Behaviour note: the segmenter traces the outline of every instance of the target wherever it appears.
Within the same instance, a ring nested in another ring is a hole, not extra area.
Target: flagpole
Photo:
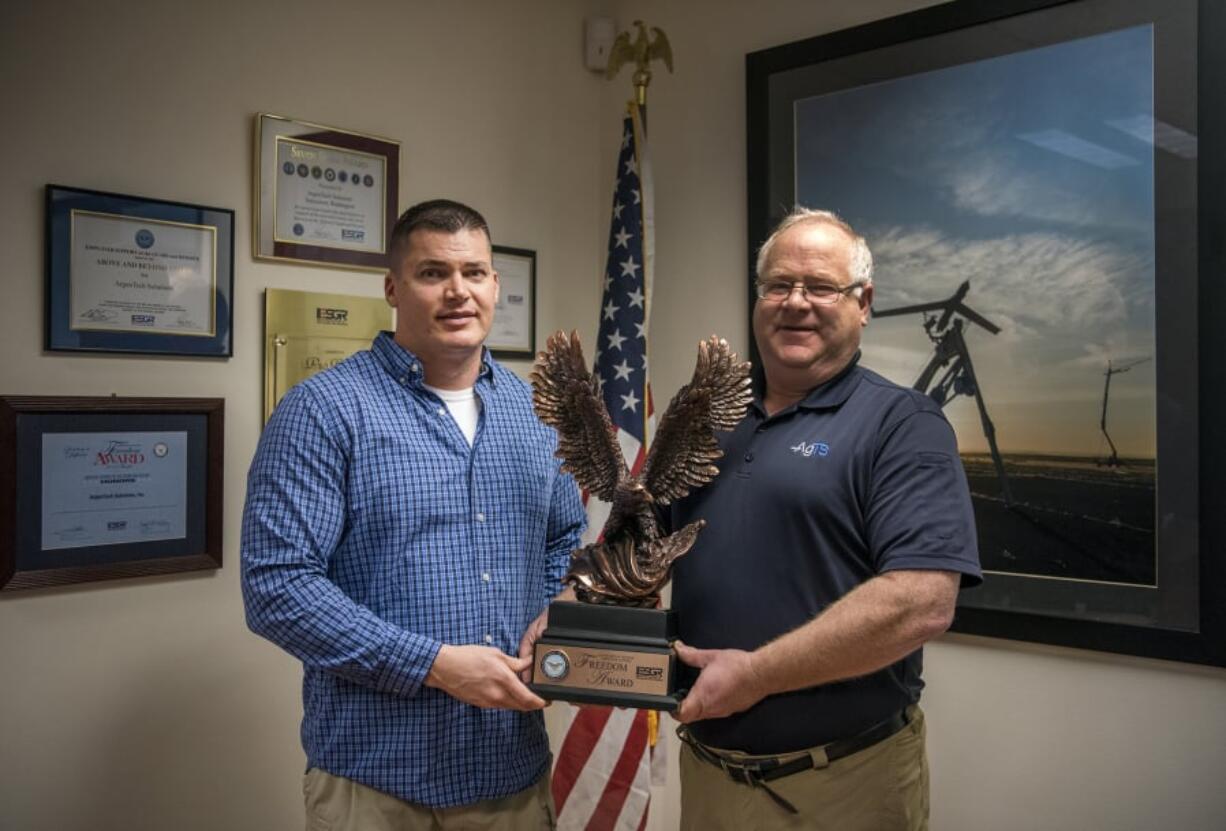
[[[642,142],[636,142],[636,147],[645,146],[648,130],[647,89],[652,77],[651,61],[662,60],[669,72],[673,73],[673,58],[670,44],[663,30],[653,26],[649,39],[647,26],[640,20],[635,20],[632,25],[639,31],[633,43],[627,31],[618,36],[610,53],[606,76],[609,80],[614,78],[624,64],[634,61],[635,69],[631,79],[635,92],[634,98],[628,105],[632,121],[637,120],[642,132]],[[643,225],[643,242],[645,287],[644,324],[648,323],[648,318],[654,267],[654,222],[645,214]],[[649,710],[646,715],[649,755],[654,752],[659,739],[659,713]],[[644,447],[650,440],[652,431],[649,411],[651,394],[648,380],[644,392],[643,425]],[[644,209],[654,214],[654,209],[649,207],[650,174],[645,158],[640,183],[644,198]],[[644,342],[644,355],[646,354],[647,338],[645,333]],[[650,233],[653,241],[649,244],[647,238]],[[643,822],[647,819],[645,807]]]
[[[619,34],[611,50],[606,75],[612,80],[623,65],[633,64],[634,97],[627,102],[622,129],[593,370],[628,468],[635,473],[642,469],[654,424],[647,361],[647,348],[654,253],[654,216],[651,167],[646,142],[646,91],[651,78],[650,62],[661,59],[672,72],[671,49],[663,32],[634,20],[638,35],[632,42],[630,31]],[[570,711],[568,724],[556,758],[551,788],[561,831],[609,828],[613,819],[618,828],[645,826],[657,765],[665,759],[658,745],[658,714],[654,711],[587,707]],[[583,541],[590,543],[608,516],[608,504],[584,495],[590,528]]]

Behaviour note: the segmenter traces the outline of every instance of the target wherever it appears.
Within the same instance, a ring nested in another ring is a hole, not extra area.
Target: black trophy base
[[[548,626],[535,645],[530,689],[545,699],[579,703],[671,711],[679,705],[680,695],[676,689],[676,658],[671,646],[676,637],[675,615],[672,610],[623,607],[560,601],[550,604]]]

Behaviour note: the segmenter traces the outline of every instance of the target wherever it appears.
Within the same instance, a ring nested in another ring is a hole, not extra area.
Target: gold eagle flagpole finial
[[[652,26],[650,39],[645,24],[640,20],[636,20],[631,24],[639,29],[637,35],[632,42],[630,31],[623,31],[617,36],[610,51],[606,74],[606,79],[613,79],[624,64],[633,63],[636,68],[631,79],[636,91],[636,100],[640,107],[646,107],[646,90],[652,76],[650,65],[653,61],[662,60],[669,72],[673,73],[673,60],[671,48],[667,37],[661,29]]]

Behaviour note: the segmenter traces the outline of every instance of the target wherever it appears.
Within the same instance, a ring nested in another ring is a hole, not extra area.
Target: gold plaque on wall
[[[331,294],[268,288],[266,292],[265,323],[265,355],[264,422],[268,420],[281,397],[295,384],[369,346],[377,332],[393,328],[392,310],[384,298]]]

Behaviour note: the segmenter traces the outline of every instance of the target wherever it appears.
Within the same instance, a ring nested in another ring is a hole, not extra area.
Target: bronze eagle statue
[[[538,354],[531,377],[534,407],[539,418],[558,432],[557,454],[581,488],[612,506],[599,542],[575,550],[565,581],[573,586],[581,602],[642,606],[656,605],[661,587],[667,582],[673,561],[688,551],[705,523],[701,519],[663,537],[654,511],[711,481],[719,472],[713,463],[722,456],[714,431],[729,431],[743,418],[752,396],[748,362],[740,362],[724,340],[714,337],[700,342],[693,379],[676,393],[661,418],[641,472],[632,476],[623,458],[614,427],[602,399],[598,378],[587,371],[578,334],[558,331],[547,340],[546,349]]]

